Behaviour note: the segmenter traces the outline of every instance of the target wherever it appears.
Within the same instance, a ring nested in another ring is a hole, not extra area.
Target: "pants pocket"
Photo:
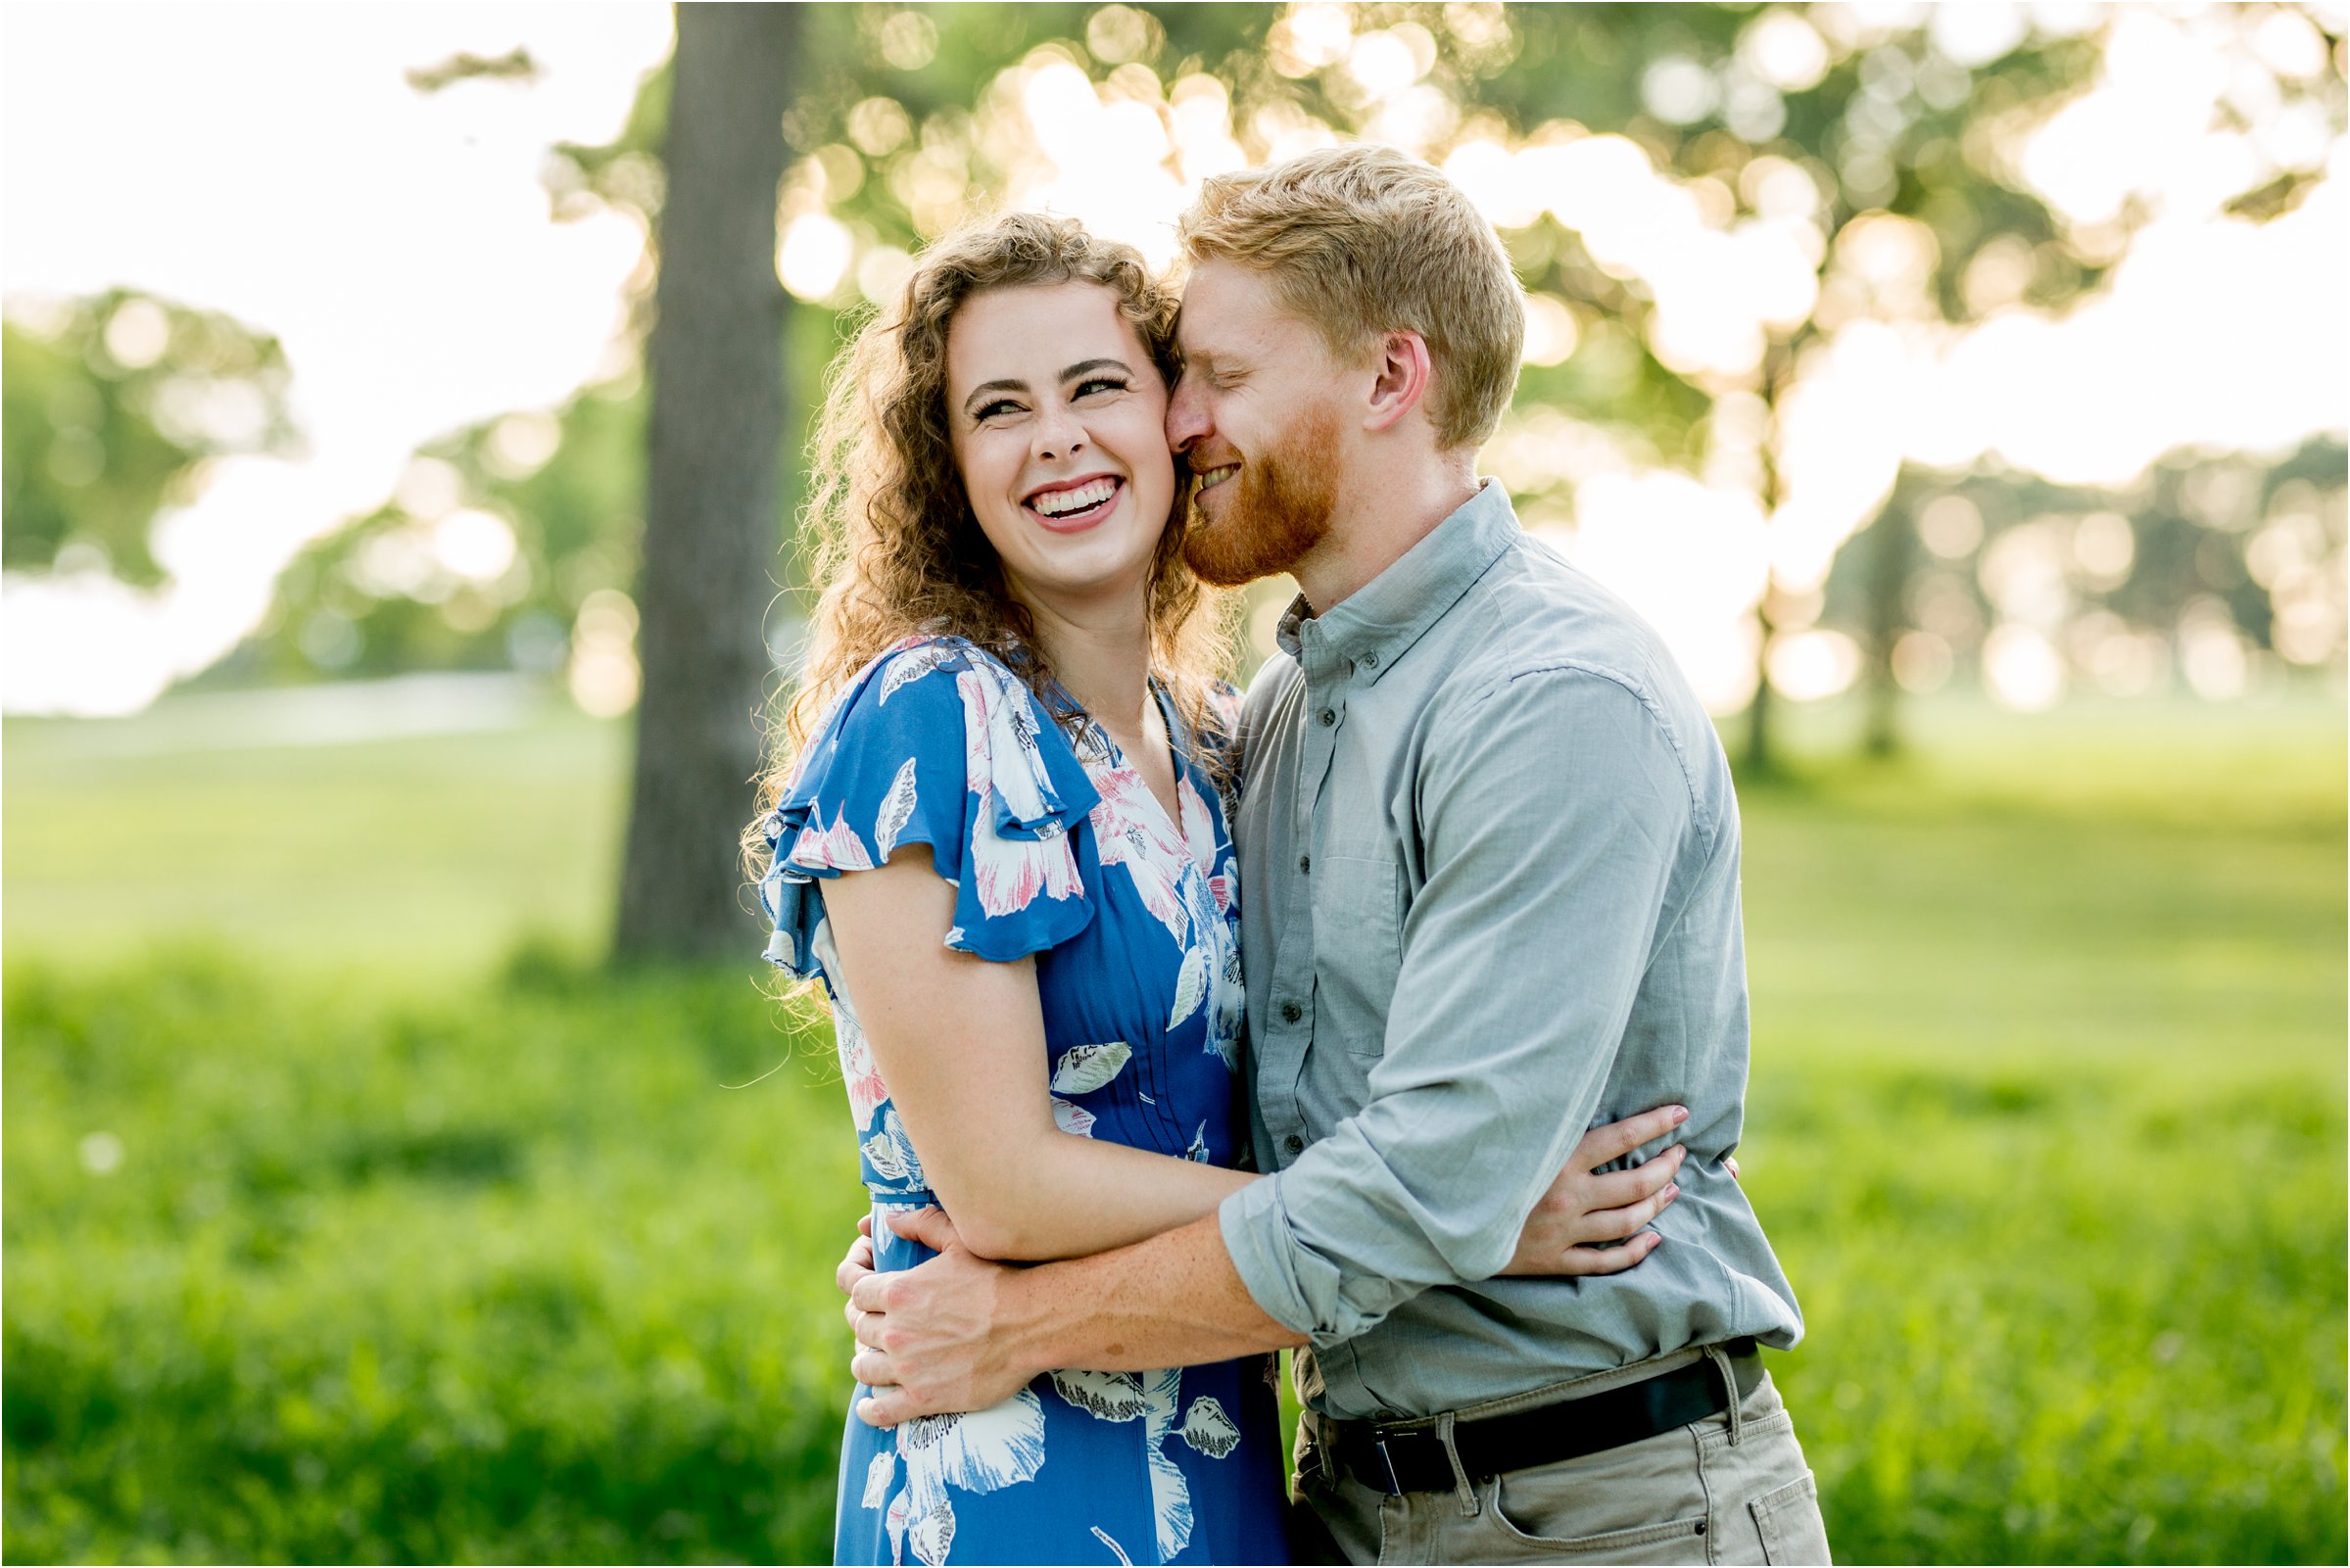
[[[1751,1500],[1748,1507],[1761,1541],[1765,1563],[1773,1565],[1829,1565],[1832,1560],[1822,1515],[1817,1501],[1815,1478],[1808,1470],[1797,1480]]]
[[[1627,1564],[1704,1562],[1706,1522],[1703,1514],[1591,1532],[1568,1534],[1594,1522],[1588,1509],[1542,1507],[1538,1501],[1530,1509],[1523,1496],[1514,1503],[1506,1491],[1507,1476],[1488,1484],[1484,1512],[1492,1527],[1479,1545],[1482,1558],[1497,1541],[1515,1550],[1491,1553],[1494,1561],[1551,1561],[1575,1559]]]

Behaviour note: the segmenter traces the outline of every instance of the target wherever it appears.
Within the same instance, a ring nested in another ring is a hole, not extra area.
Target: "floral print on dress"
[[[771,859],[759,892],[775,930],[767,954],[782,968],[826,984],[862,1176],[875,1206],[877,1267],[911,1268],[931,1255],[887,1229],[887,1212],[935,1203],[844,988],[823,904],[822,883],[927,845],[933,869],[957,889],[949,946],[999,962],[1033,955],[1047,1042],[1037,1076],[1059,1131],[1231,1165],[1246,1147],[1236,1067],[1242,1022],[1238,875],[1220,797],[1200,755],[1230,732],[1236,697],[1220,694],[1219,735],[1191,736],[1160,696],[1176,762],[1176,811],[1169,813],[1097,724],[1065,731],[1010,668],[963,641],[932,637],[900,642],[858,675],[816,730],[791,785],[764,825]],[[1276,1409],[1262,1356],[1148,1373],[1051,1372],[992,1409],[919,1420],[883,1434],[849,1418],[843,1445],[835,1554],[841,1563],[1284,1561]]]

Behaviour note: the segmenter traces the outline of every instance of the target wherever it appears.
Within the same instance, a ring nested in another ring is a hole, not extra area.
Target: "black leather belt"
[[[1730,1403],[1714,1360],[1708,1356],[1674,1370],[1581,1398],[1513,1413],[1455,1423],[1452,1440],[1470,1481],[1574,1458],[1638,1441],[1722,1413]],[[1327,1449],[1337,1464],[1367,1488],[1390,1495],[1454,1490],[1458,1480],[1435,1425],[1382,1426],[1367,1422],[1330,1422],[1337,1435]],[[1751,1337],[1723,1345],[1740,1400],[1751,1394],[1763,1375],[1761,1356]]]

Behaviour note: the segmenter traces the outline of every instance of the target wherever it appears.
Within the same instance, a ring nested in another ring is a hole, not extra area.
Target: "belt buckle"
[[[1385,1468],[1389,1495],[1403,1497],[1405,1490],[1401,1484],[1388,1449],[1387,1438],[1383,1432],[1375,1432],[1373,1446]]]

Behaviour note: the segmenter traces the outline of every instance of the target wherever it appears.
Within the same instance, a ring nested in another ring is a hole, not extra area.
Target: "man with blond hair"
[[[1243,711],[1238,816],[1257,1180],[1205,1219],[1109,1254],[1013,1271],[971,1258],[935,1212],[903,1223],[943,1256],[910,1272],[850,1278],[869,1422],[989,1405],[1049,1367],[1141,1370],[1298,1346],[1298,1488],[1328,1537],[1296,1544],[1357,1561],[1825,1562],[1829,1551],[1809,1470],[1756,1347],[1792,1348],[1802,1331],[1793,1293],[1734,1177],[1748,1056],[1736,799],[1715,733],[1660,641],[1619,601],[1521,533],[1505,491],[1473,466],[1511,394],[1524,325],[1520,291],[1494,230],[1441,174],[1395,153],[1358,145],[1211,181],[1181,226],[1190,265],[1167,434],[1199,478],[1185,552],[1203,579],[1228,585],[1285,571],[1300,588]],[[1501,1277],[1523,1226],[1585,1129],[1660,1103],[1672,1106],[1626,1163],[1672,1160],[1678,1196],[1627,1244],[1638,1265],[1572,1277]]]

